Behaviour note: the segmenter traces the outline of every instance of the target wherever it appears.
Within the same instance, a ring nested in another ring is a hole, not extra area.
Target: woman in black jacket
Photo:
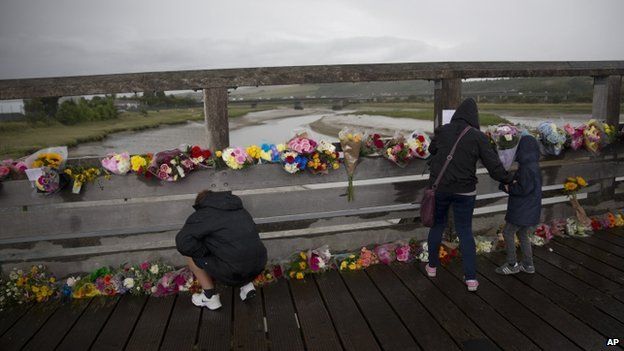
[[[185,224],[176,237],[176,248],[182,255],[187,256],[187,263],[197,278],[203,289],[202,294],[193,294],[192,301],[197,307],[207,307],[212,310],[221,308],[220,296],[215,292],[213,279],[227,285],[240,287],[240,297],[243,301],[256,295],[252,281],[265,267],[267,259],[267,251],[260,239],[251,215],[244,209],[240,198],[228,192],[203,191],[197,195],[194,207],[196,211],[187,219]]]
[[[469,291],[476,291],[478,284],[476,277],[476,250],[472,230],[472,217],[475,204],[477,179],[476,174],[476,164],[479,159],[493,179],[506,184],[511,181],[511,176],[504,168],[485,134],[479,130],[479,122],[478,111],[476,103],[472,98],[468,98],[458,107],[453,116],[450,123],[436,128],[432,142],[429,149],[432,155],[430,162],[430,183],[434,183],[444,164],[452,148],[462,131],[467,127],[472,127],[460,140],[454,155],[443,176],[436,191],[435,222],[428,235],[429,262],[426,266],[426,270],[429,277],[436,277],[436,268],[439,264],[439,248],[447,222],[449,206],[453,205],[455,225],[459,238],[466,284]]]

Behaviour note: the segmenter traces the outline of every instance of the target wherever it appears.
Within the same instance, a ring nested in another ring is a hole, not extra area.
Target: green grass
[[[70,147],[86,142],[102,140],[109,134],[124,131],[138,131],[165,125],[181,124],[190,121],[203,120],[203,108],[188,108],[184,109],[172,109],[156,111],[151,111],[145,116],[137,112],[124,112],[116,119],[111,120],[87,122],[75,125],[68,126],[57,123],[49,125],[30,125],[25,122],[0,122],[0,157],[4,158],[11,157],[21,157],[42,148],[51,146],[66,145]],[[261,106],[255,109],[249,108],[233,107],[228,110],[230,118],[236,118],[251,112],[265,110],[273,108],[272,106]]]
[[[376,115],[399,118],[409,118],[423,120],[433,121],[433,109],[424,109],[420,110],[359,110],[353,114],[360,115]],[[481,125],[494,125],[502,123],[509,123],[509,121],[495,114],[481,112],[479,115]]]

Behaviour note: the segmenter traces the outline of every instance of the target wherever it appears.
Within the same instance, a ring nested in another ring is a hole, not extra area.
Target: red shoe
[[[427,275],[431,278],[436,277],[437,268],[435,267],[430,267],[428,263],[427,263],[425,268],[426,268]]]

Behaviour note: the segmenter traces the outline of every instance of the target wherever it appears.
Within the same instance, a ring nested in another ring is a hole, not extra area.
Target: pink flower
[[[24,162],[20,161],[14,165],[14,168],[20,173],[25,171],[28,167]]]
[[[10,168],[5,166],[0,166],[0,178],[2,178],[10,174]]]
[[[407,262],[409,259],[410,250],[410,246],[408,245],[404,245],[406,246],[401,246],[396,249],[397,261],[403,262]]]
[[[238,154],[240,155],[236,155],[235,159],[238,164],[244,164],[245,160],[246,162],[246,157],[243,155],[242,155]]]
[[[145,271],[146,270],[150,268],[150,266],[149,262],[144,262],[140,264],[140,269]]]
[[[158,174],[158,178],[162,180],[167,180],[169,176],[166,172],[160,171]]]
[[[160,169],[160,172],[163,172],[168,174],[171,173],[171,168],[166,164],[162,164],[159,169]]]

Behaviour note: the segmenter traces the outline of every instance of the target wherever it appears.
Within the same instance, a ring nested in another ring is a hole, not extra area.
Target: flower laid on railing
[[[261,154],[262,150],[260,146],[253,144],[255,145],[248,146],[245,150],[247,154],[252,160],[253,158],[254,163],[259,163],[261,159]]]
[[[585,142],[584,133],[585,128],[586,130],[586,125],[582,124],[576,127],[571,126],[569,123],[564,126],[564,130],[566,131],[570,147],[574,150],[577,150],[583,147]]]
[[[309,272],[308,265],[308,257],[307,252],[302,251],[292,256],[288,270],[288,278],[295,279],[299,280],[304,279],[305,275]]]
[[[26,162],[29,168],[51,167],[50,168],[60,169],[64,165],[67,155],[67,151],[63,152],[59,150],[55,151],[42,152],[43,150],[32,155],[28,158]],[[28,161],[32,158],[31,162]]]
[[[283,166],[284,170],[291,174],[293,174],[306,169],[308,161],[306,157],[301,155],[294,151],[286,151],[282,154],[282,158]]]
[[[592,119],[587,123],[587,127],[584,131],[584,137],[586,149],[591,152],[597,154],[607,143],[607,137],[603,128],[603,125],[597,121]]]
[[[286,143],[288,149],[296,152],[299,154],[305,155],[309,154],[313,152],[317,146],[317,142],[310,138],[308,136],[306,132],[298,134]]]
[[[195,166],[206,167],[213,167],[215,163],[214,162],[211,151],[207,149],[203,149],[197,145],[192,146],[187,146],[186,151],[187,155]]]
[[[386,158],[397,165],[402,168],[407,166],[410,160],[414,158],[413,152],[411,148],[407,143],[402,135],[398,135],[386,143],[386,151],[384,155]]]
[[[429,157],[430,153],[428,149],[431,142],[427,134],[423,132],[418,131],[414,131],[411,135],[407,142],[410,147],[413,156],[418,158],[425,159]]]
[[[616,141],[618,137],[618,132],[617,127],[610,125],[606,123],[603,123],[603,129],[605,133],[606,137],[606,144],[610,144]]]
[[[124,175],[129,172],[131,168],[130,157],[126,151],[121,153],[112,153],[108,154],[105,158],[101,160],[101,164],[103,168],[112,173],[118,175]]]
[[[324,140],[321,140],[318,145],[316,150],[310,154],[307,165],[309,170],[314,174],[327,174],[330,169],[335,170],[339,168],[339,155],[334,145]]]
[[[351,201],[354,200],[353,178],[359,158],[362,141],[362,133],[352,130],[346,127],[339,132],[339,138],[344,156],[344,162],[348,177],[347,201]]]
[[[276,163],[281,161],[281,156],[280,158],[281,152],[285,151],[285,144],[279,144],[278,145],[272,144],[265,144],[260,145],[261,152],[260,150],[260,159],[265,162],[270,163]]]
[[[131,170],[139,176],[149,179],[152,177],[152,173],[148,170],[153,158],[153,154],[149,153],[141,155],[133,155],[130,159],[131,166]]]
[[[47,194],[52,194],[57,192],[67,185],[68,181],[68,177],[63,173],[59,172],[59,170],[55,168],[47,167],[41,167],[39,175],[36,179],[34,183],[36,189],[39,192]]]
[[[11,159],[8,159],[0,161],[0,181],[7,179],[13,179],[13,180],[22,178],[24,175],[24,173],[28,167],[25,162],[19,161],[15,161]]]
[[[229,168],[236,170],[242,169],[245,167],[254,164],[253,160],[246,152],[243,148],[238,147],[234,148],[227,148],[221,152],[221,158]],[[217,155],[218,158],[219,151]]]
[[[496,147],[501,162],[506,170],[510,169],[515,157],[521,134],[516,126],[505,124],[501,124],[496,126],[490,126],[487,131],[487,133]]]
[[[347,256],[340,260],[339,270],[344,271],[353,271],[361,269],[362,267],[356,254],[349,254]]]
[[[153,174],[159,179],[163,181],[178,181],[185,177],[195,168],[195,164],[179,149],[172,149],[174,150],[163,151],[155,154],[153,159],[148,169]]]
[[[366,133],[363,138],[361,149],[361,156],[369,156],[380,155],[384,153],[386,149],[385,146],[385,141],[381,140],[381,135],[376,133]]]
[[[537,128],[539,135],[538,139],[540,142],[541,149],[543,154],[548,155],[552,155],[557,156],[561,154],[564,145],[566,141],[566,133],[561,129],[557,127],[554,123],[550,122],[543,122]]]
[[[99,168],[91,167],[87,168],[79,166],[70,166],[65,168],[64,172],[71,180],[73,182],[72,187],[72,193],[79,194],[82,188],[85,183],[93,183],[102,173]]]

